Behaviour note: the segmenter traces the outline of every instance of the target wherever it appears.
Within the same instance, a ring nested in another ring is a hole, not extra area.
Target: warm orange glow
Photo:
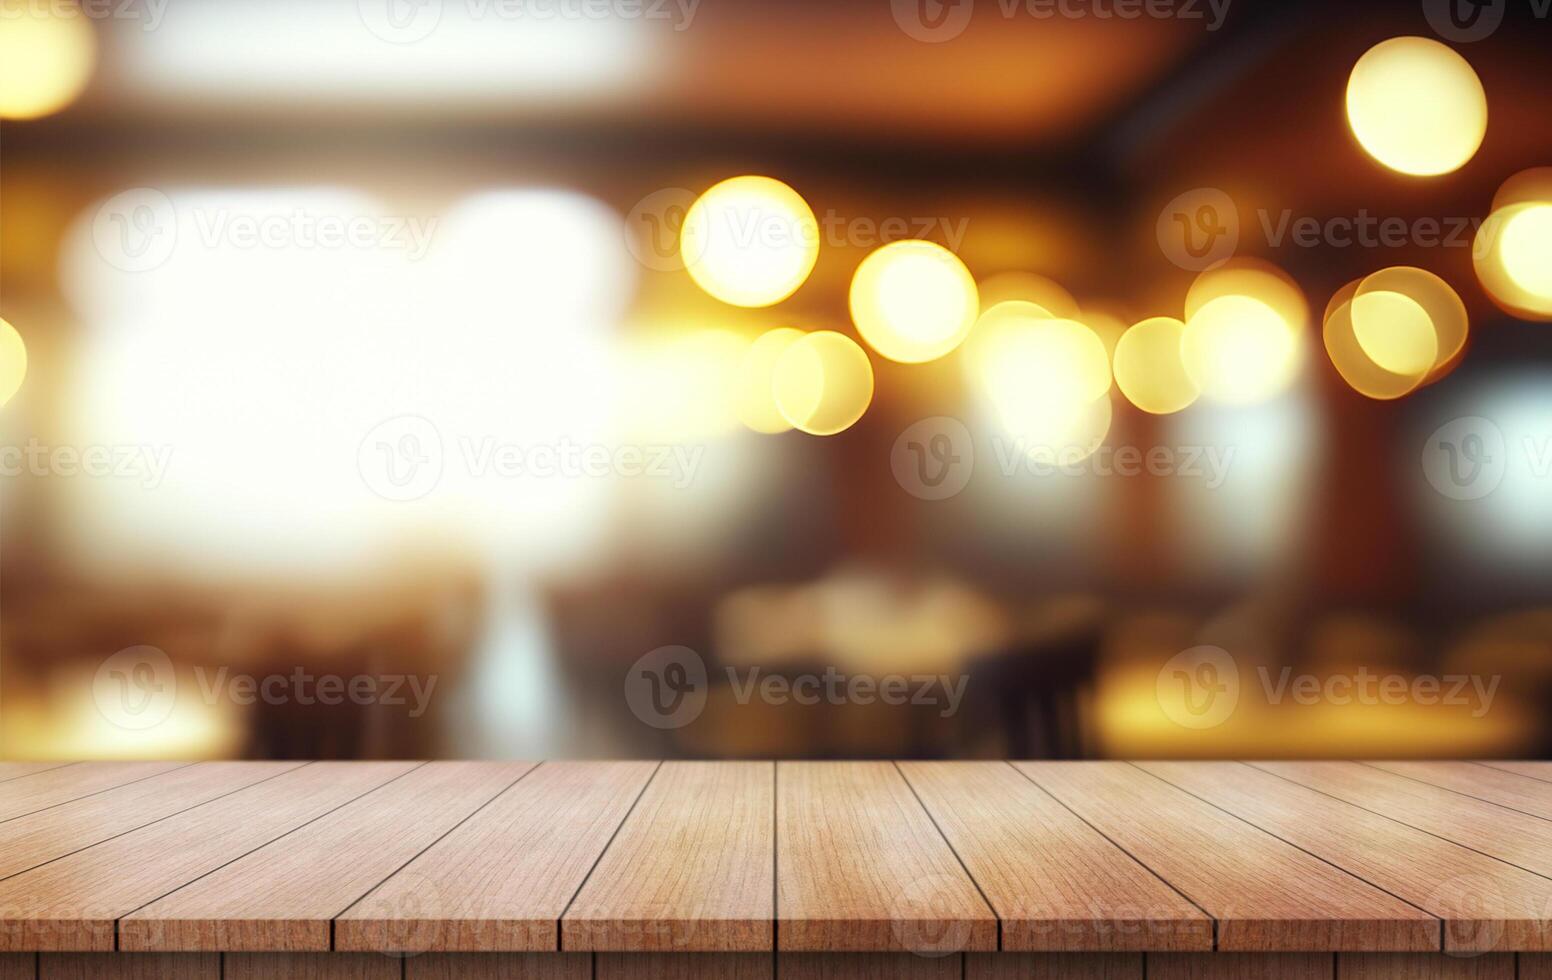
[[[17,330],[7,321],[0,319],[0,406],[6,404],[20,388],[25,378],[27,367],[27,353],[25,343]]]
[[[741,307],[765,307],[787,298],[804,283],[816,263],[819,247],[819,228],[812,210],[799,194],[781,181],[761,176],[739,176],[721,182],[706,191],[688,208],[681,231],[680,255],[689,274],[701,288],[717,299]]]
[[[93,71],[97,46],[91,23],[82,11],[58,4],[36,3],[0,3],[0,119],[32,119],[56,113],[74,101],[83,91]]]
[[[790,344],[777,359],[773,375],[773,391],[780,413],[793,427],[814,435],[831,435],[844,431],[862,417],[872,400],[874,381],[871,364],[862,348],[847,336],[833,331],[819,331],[807,334]]]
[[[902,363],[922,363],[942,357],[961,344],[975,323],[980,308],[976,285],[963,263],[950,250],[929,241],[907,240],[888,244],[869,254],[857,268],[849,292],[850,314],[864,340],[882,356]]]

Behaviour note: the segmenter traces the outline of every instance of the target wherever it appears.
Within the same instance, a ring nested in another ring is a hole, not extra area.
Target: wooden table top
[[[1372,762],[449,762],[0,763],[0,951],[435,951],[722,952],[1195,951],[1448,952],[1552,951],[1552,763]]]

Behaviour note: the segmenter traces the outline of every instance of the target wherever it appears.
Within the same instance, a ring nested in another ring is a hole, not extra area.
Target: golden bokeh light
[[[0,406],[6,404],[20,388],[25,378],[27,367],[27,353],[24,341],[18,331],[7,321],[0,319]]]
[[[873,371],[866,352],[849,337],[834,331],[815,331],[796,339],[777,357],[773,377],[773,393],[780,414],[795,428],[813,435],[831,435],[844,431],[862,417],[871,402],[874,389]]]
[[[1473,249],[1473,265],[1483,288],[1500,307],[1520,319],[1544,321],[1552,320],[1552,203],[1519,201],[1495,210],[1478,230]]]
[[[1426,372],[1425,380],[1436,380],[1453,368],[1455,359],[1465,345],[1469,331],[1469,318],[1463,302],[1453,288],[1437,275],[1415,267],[1400,266],[1384,269],[1362,279],[1351,296],[1353,325],[1360,345],[1382,368],[1409,376],[1421,367]],[[1368,298],[1372,295],[1388,292],[1399,295],[1421,309],[1427,321],[1425,337],[1423,325],[1407,305],[1384,299],[1377,308]],[[1380,309],[1389,325],[1376,328],[1368,315],[1375,309]],[[1433,351],[1431,362],[1424,365],[1428,349]]]
[[[1388,371],[1374,363],[1358,342],[1352,319],[1352,298],[1356,296],[1360,281],[1354,281],[1337,293],[1323,326],[1323,341],[1332,364],[1347,384],[1362,395],[1378,400],[1390,400],[1402,397],[1420,386],[1427,374],[1425,369],[1409,375]],[[1385,300],[1371,301],[1369,315],[1378,317],[1386,314]],[[1400,295],[1380,292],[1372,295],[1379,297]]]
[[[1206,304],[1223,296],[1238,295],[1258,300],[1272,308],[1295,333],[1303,331],[1308,321],[1309,307],[1302,291],[1292,277],[1275,265],[1259,259],[1244,257],[1231,259],[1199,275],[1188,291],[1185,304],[1185,320],[1189,321]]]
[[[782,182],[765,176],[738,176],[713,185],[692,204],[685,216],[680,237],[680,256],[691,277],[708,295],[740,307],[766,307],[787,298],[803,284],[816,264],[819,246],[819,227],[812,210],[798,193]]]
[[[1184,367],[1205,398],[1225,404],[1242,405],[1271,399],[1287,389],[1295,377],[1300,363],[1299,334],[1273,307],[1259,299],[1231,293],[1211,299],[1194,312],[1186,322],[1181,347]]]
[[[980,281],[978,285],[981,308],[984,312],[1001,303],[1009,301],[1027,301],[1046,309],[1052,316],[1069,319],[1079,319],[1080,306],[1070,292],[1049,277],[1029,272],[1014,271],[995,274]]]
[[[803,331],[788,327],[771,329],[758,337],[745,353],[741,370],[737,404],[739,419],[751,430],[765,434],[774,434],[790,430],[793,426],[781,413],[776,403],[773,385],[777,361],[792,344],[805,336]]]
[[[1361,288],[1348,305],[1355,338],[1363,354],[1379,368],[1396,375],[1424,377],[1432,369],[1438,354],[1438,342],[1431,319],[1421,305],[1404,293],[1382,290],[1364,292]]]
[[[1044,462],[1063,464],[1078,462],[1095,451],[1103,442],[1111,422],[1110,388],[1112,381],[1108,354],[1098,334],[1079,321],[1053,317],[1041,305],[1015,300],[997,304],[981,316],[965,352],[964,366],[972,386],[988,400],[1003,428],[1030,454]]]
[[[1171,414],[1182,410],[1192,404],[1200,394],[1199,388],[1185,368],[1182,358],[1182,345],[1185,329],[1184,322],[1170,317],[1153,317],[1135,324],[1124,333],[1116,346],[1113,366],[1116,384],[1124,396],[1136,407],[1152,414]]]
[[[963,343],[982,308],[972,275],[953,252],[933,242],[910,239],[878,247],[857,268],[850,291],[850,310],[857,329],[871,348],[884,356],[903,363],[924,363],[942,356]]]
[[[882,356],[903,363],[923,363],[943,356],[961,344],[975,323],[981,308],[976,285],[963,263],[950,250],[926,240],[903,240],[884,245],[867,256],[859,266],[850,286],[849,301],[852,318],[864,340]]]
[[[626,383],[622,398],[622,419],[633,438],[669,441],[722,437],[736,430],[740,419],[741,373],[751,342],[744,334],[721,328],[674,330],[639,339],[632,344]]]
[[[1098,336],[1105,347],[1108,356],[1113,360],[1118,342],[1128,329],[1128,321],[1120,316],[1108,310],[1098,310],[1085,307],[1080,314],[1072,318],[1086,325]]]
[[[1500,261],[1510,280],[1520,289],[1541,301],[1552,302],[1552,204],[1537,203],[1517,207],[1504,223],[1498,243]]]
[[[1374,46],[1359,59],[1350,75],[1346,95],[1347,116],[1353,133],[1366,152],[1389,169],[1415,176],[1436,176],[1457,170],[1474,156],[1485,135],[1488,113],[1487,101],[1480,79],[1467,61],[1446,45],[1423,37],[1397,37]]]
[[[0,119],[34,119],[57,112],[72,103],[86,87],[92,73],[96,55],[95,35],[89,19],[78,9],[57,4],[11,3],[0,1]]]

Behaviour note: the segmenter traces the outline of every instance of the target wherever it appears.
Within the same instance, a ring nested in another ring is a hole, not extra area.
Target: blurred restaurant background
[[[0,0],[0,392],[0,633],[0,758],[1538,756],[1552,749],[1552,323],[1552,25],[1535,3],[1028,2],[669,0]],[[1363,106],[1354,65],[1377,45],[1401,36],[1428,40],[1399,50],[1415,99]],[[1471,99],[1449,102],[1460,68],[1437,48],[1462,57],[1486,94],[1487,130],[1475,145]],[[712,187],[759,254],[720,262]],[[846,694],[801,700],[752,683],[836,680]],[[793,215],[818,238],[763,237],[761,221]],[[640,710],[689,693],[694,710],[667,723]],[[959,324],[943,344],[910,332],[935,315]],[[1458,160],[1418,160],[1451,140],[1468,144]],[[870,695],[895,676],[923,698]],[[1429,119],[1419,146],[1391,129]]]

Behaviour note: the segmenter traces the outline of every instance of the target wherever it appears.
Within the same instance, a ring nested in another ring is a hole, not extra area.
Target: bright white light
[[[493,192],[464,200],[443,216],[419,215],[427,246],[316,247],[296,230],[320,215],[392,217],[383,203],[346,190],[168,189],[173,246],[154,269],[130,273],[94,207],[85,212],[65,248],[62,273],[94,334],[84,345],[73,385],[71,439],[81,445],[129,446],[169,455],[161,482],[149,487],[139,478],[70,481],[81,505],[71,526],[86,560],[170,558],[193,570],[329,574],[379,556],[407,536],[519,554],[530,568],[547,567],[564,554],[587,554],[586,532],[598,532],[613,480],[573,475],[513,476],[499,468],[503,449],[610,443],[615,389],[608,334],[629,294],[632,270],[614,213],[580,194],[546,190]],[[401,463],[433,481],[419,500],[385,499],[399,488],[374,483]],[[268,246],[222,230],[249,220],[280,235]]]
[[[179,101],[242,100],[268,105],[284,98],[306,103],[359,102],[436,104],[450,101],[520,109],[538,102],[610,94],[641,83],[653,70],[651,43],[654,31],[672,32],[673,24],[644,18],[579,15],[599,8],[585,4],[424,3],[405,0],[229,0],[173,6],[153,29],[121,31],[121,70],[115,84],[126,90]]]

